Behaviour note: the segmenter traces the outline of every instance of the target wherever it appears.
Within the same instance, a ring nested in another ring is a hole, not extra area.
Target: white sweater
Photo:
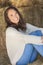
[[[41,41],[41,37],[30,35],[24,34],[11,27],[9,27],[8,29],[7,27],[6,34],[6,46],[8,54],[10,60],[12,65],[15,65],[18,60],[19,60],[22,55],[26,44],[33,44],[42,45]],[[38,29],[37,27],[36,29]],[[27,31],[26,32],[27,34]]]

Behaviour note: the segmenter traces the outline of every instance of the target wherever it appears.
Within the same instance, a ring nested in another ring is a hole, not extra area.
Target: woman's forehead
[[[16,10],[12,9],[10,9],[9,8],[8,13],[17,13]]]

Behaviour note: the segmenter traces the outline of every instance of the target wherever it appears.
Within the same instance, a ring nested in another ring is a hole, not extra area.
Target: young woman
[[[8,7],[5,12],[4,14],[6,23],[7,23],[6,36],[6,46],[8,54],[10,60],[12,65],[27,65],[29,63],[33,62],[36,58],[40,50],[38,50],[38,47],[36,47],[42,45],[43,47],[43,38],[42,34],[43,32],[43,28],[39,28],[27,23],[25,23],[21,15],[17,9],[18,8],[16,8],[12,6],[10,7]],[[34,32],[33,33],[33,31],[34,31]],[[36,51],[36,49],[37,49],[37,50]],[[38,52],[37,53],[37,51],[38,51]]]

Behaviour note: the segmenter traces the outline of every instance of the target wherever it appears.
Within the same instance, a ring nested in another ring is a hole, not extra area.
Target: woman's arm
[[[43,42],[40,36],[29,35],[25,35],[27,36],[24,36],[25,44],[28,43],[32,44],[43,45]]]
[[[26,43],[33,44],[42,45],[41,41],[42,43],[42,41],[40,36],[28,35],[26,35],[22,33],[11,27],[5,32],[9,31],[11,35],[12,33],[14,36],[13,38],[15,39],[15,35],[17,40],[18,38],[18,42],[19,40],[23,40],[25,45],[26,44],[28,44]],[[6,34],[7,34],[7,33],[6,32]],[[14,42],[15,42],[15,41],[14,40]]]
[[[43,28],[32,25],[33,24],[26,23],[27,31],[28,33],[32,32],[36,30],[40,30],[42,33],[43,35]]]
[[[27,33],[30,33],[34,31],[39,30],[39,28],[38,27],[28,23],[26,23]]]
[[[41,36],[42,44],[43,42],[43,36]]]
[[[39,28],[39,31],[40,29],[43,35],[43,28]]]

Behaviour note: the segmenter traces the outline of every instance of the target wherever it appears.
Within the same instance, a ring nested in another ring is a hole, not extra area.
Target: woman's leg
[[[26,45],[25,49],[23,54],[19,61],[17,62],[17,65],[27,65],[29,63],[33,62],[36,58],[37,57],[37,51],[39,52],[41,50],[42,51],[42,49],[41,49],[43,46],[41,46],[41,48],[40,47],[38,48],[38,47],[37,47],[38,45],[36,46],[36,45],[34,45],[33,46],[28,44],[28,45]],[[40,30],[34,31],[34,32],[30,33],[30,35],[38,35],[39,36],[40,35],[41,36],[41,31]],[[34,46],[34,48],[33,47]],[[34,49],[34,48],[36,48]],[[40,50],[39,49],[40,48]],[[35,50],[35,49],[37,49]],[[27,47],[27,48],[26,47]],[[42,53],[43,53],[43,52]]]
[[[20,58],[16,65],[27,65],[30,61],[31,56],[33,52],[33,46],[31,44],[27,44],[25,47],[22,57]]]
[[[33,47],[31,44],[27,44],[25,47],[24,53],[23,54],[19,61],[18,60],[17,65],[25,65],[32,62],[36,59],[38,53],[37,52]],[[39,33],[39,29],[38,31],[34,31],[35,32],[30,33],[30,35],[37,35],[37,32]]]
[[[38,52],[34,49],[36,48],[33,48],[33,52],[30,59],[30,63],[31,63],[36,60],[36,59],[38,55]]]
[[[33,45],[34,47],[43,58],[43,45]],[[43,36],[42,32],[40,31],[38,34],[38,36]]]
[[[34,47],[41,56],[43,57],[43,45],[33,45]]]
[[[34,44],[33,46],[42,57],[43,57],[43,45],[36,45]],[[41,30],[38,30],[29,34],[33,35],[42,36],[43,35]]]
[[[32,63],[37,57],[38,53],[36,49],[35,49],[33,45],[33,52],[30,59],[30,63]],[[40,30],[36,30],[36,31],[30,33],[30,35],[37,35],[38,34],[39,35],[41,31]],[[36,45],[35,44],[35,46],[36,46]]]

